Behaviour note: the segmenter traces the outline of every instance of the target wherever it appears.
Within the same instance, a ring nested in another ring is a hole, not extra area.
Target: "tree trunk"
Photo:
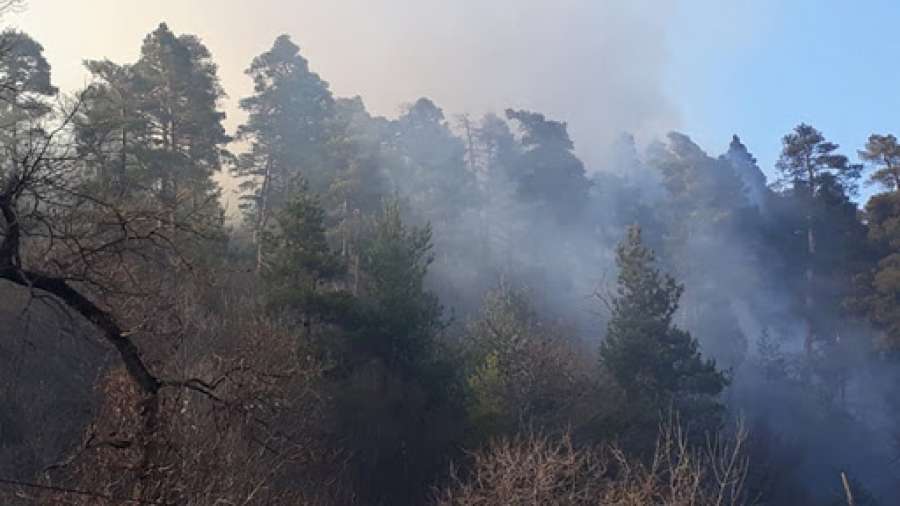
[[[813,264],[816,252],[815,234],[813,229],[812,216],[807,217],[807,238],[808,260],[805,274],[806,288],[805,301],[807,333],[805,343],[805,348],[808,354],[812,351],[814,337],[814,333],[812,321],[812,315],[814,307],[813,295],[814,285],[814,269]]]
[[[260,194],[260,198],[257,204],[257,218],[254,227],[253,238],[256,248],[256,274],[260,273],[264,264],[262,238],[262,234],[267,224],[269,213],[269,196],[271,189],[271,175],[272,161],[270,156],[266,162]]]
[[[806,285],[805,302],[806,315],[805,316],[807,331],[804,348],[807,354],[811,354],[815,337],[812,317],[814,306],[813,294],[815,277],[814,266],[816,251],[816,243],[814,227],[814,219],[812,207],[814,204],[816,195],[815,180],[815,173],[811,167],[811,161],[807,159],[809,187],[808,192],[809,200],[806,218],[807,234],[807,251],[808,255],[805,276]]]
[[[120,195],[123,194],[126,186],[127,158],[127,111],[124,103],[124,99],[123,97],[122,114],[121,145],[120,162],[120,170],[118,180],[117,182]]]
[[[269,194],[272,190],[272,159],[270,156],[266,161],[266,167],[263,173],[263,182],[259,192],[259,201],[256,205],[256,222],[253,228],[253,241],[256,246],[256,273],[259,274],[262,270],[264,264],[262,242],[262,234],[266,227],[269,221]]]

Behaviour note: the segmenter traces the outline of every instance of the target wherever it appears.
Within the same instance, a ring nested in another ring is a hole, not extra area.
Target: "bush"
[[[450,485],[436,493],[437,506],[510,505],[560,505],[647,506],[730,505],[734,506],[747,504],[744,489],[749,460],[744,456],[745,431],[740,427],[731,439],[720,435],[708,438],[704,447],[692,447],[677,422],[672,421],[661,426],[655,452],[647,462],[633,459],[614,445],[608,444],[590,448],[577,448],[568,434],[556,439],[540,434],[531,434],[510,439],[495,440],[484,449],[471,454],[471,467],[463,477],[457,469],[451,469]]]

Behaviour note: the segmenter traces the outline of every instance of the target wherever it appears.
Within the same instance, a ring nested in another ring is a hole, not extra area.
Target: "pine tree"
[[[142,194],[153,199],[170,214],[170,227],[186,219],[206,221],[211,227],[220,222],[222,211],[218,201],[219,188],[212,178],[229,156],[224,146],[231,140],[221,125],[226,115],[217,107],[224,96],[210,52],[197,37],[190,35],[177,36],[163,23],[144,39],[138,61],[132,65],[118,65],[108,61],[87,61],[86,66],[95,79],[85,93],[85,107],[78,119],[76,133],[81,152],[85,154],[100,180],[114,183],[122,189],[127,187],[132,195]]]
[[[499,192],[503,192],[514,176],[523,152],[522,146],[516,139],[508,123],[501,118],[493,114],[486,114],[472,131],[477,154],[475,166],[480,177],[480,181],[489,197]]]
[[[6,29],[0,35],[0,81],[3,85],[0,94],[4,99],[4,107],[16,106],[26,109],[30,106],[40,113],[46,113],[48,109],[45,104],[41,103],[44,99],[57,93],[57,88],[51,84],[51,68],[43,53],[44,47],[25,33],[11,29]]]
[[[820,195],[820,190],[826,186],[839,188],[846,193],[852,193],[861,170],[861,165],[851,164],[846,156],[837,153],[839,146],[826,140],[820,131],[807,124],[800,124],[782,139],[783,149],[776,166],[783,173],[779,183],[783,186],[791,185],[794,192],[805,197],[806,241],[806,263],[805,278],[806,284],[805,305],[807,324],[806,349],[810,353],[816,337],[812,315],[815,309],[814,294],[816,283],[815,265],[818,246],[815,222],[815,202]]]
[[[720,408],[716,400],[729,381],[725,374],[716,369],[715,361],[702,358],[697,341],[687,332],[674,326],[673,321],[683,289],[671,276],[663,274],[655,267],[655,254],[643,245],[639,227],[630,227],[627,236],[617,249],[618,281],[615,294],[609,302],[611,313],[606,336],[600,347],[599,354],[602,368],[633,405],[642,411],[636,415],[645,421],[637,425],[652,426],[660,413],[674,407],[687,422],[709,427]]]
[[[327,189],[322,193],[322,201],[329,219],[330,237],[340,244],[340,254],[355,274],[353,279],[358,280],[358,268],[360,260],[360,241],[366,217],[377,214],[381,210],[383,196],[388,193],[384,170],[386,157],[382,148],[384,139],[388,137],[389,122],[383,118],[370,116],[359,96],[350,99],[340,98],[335,101],[334,134],[328,144],[328,156],[333,162],[334,169],[330,175]]]
[[[658,207],[661,218],[666,225],[663,246],[666,258],[675,274],[692,289],[682,301],[681,324],[696,331],[695,336],[704,346],[707,353],[728,367],[736,367],[746,355],[747,340],[740,329],[732,304],[741,296],[734,294],[738,288],[753,282],[742,269],[733,269],[734,265],[754,260],[744,248],[734,247],[753,233],[752,224],[756,222],[756,210],[749,201],[744,183],[732,164],[723,157],[712,158],[686,135],[675,132],[668,134],[668,144],[654,146],[648,163],[659,171],[667,197]]]
[[[781,184],[802,184],[809,194],[815,194],[824,176],[830,174],[851,194],[855,188],[855,183],[859,176],[862,166],[855,164],[851,164],[846,156],[837,153],[839,146],[826,140],[822,133],[810,125],[802,123],[782,138],[783,148],[776,167],[782,172]]]
[[[226,153],[223,147],[230,141],[222,124],[226,114],[218,109],[219,102],[224,96],[210,52],[197,37],[190,35],[177,36],[163,23],[143,40],[141,56],[133,66],[134,78],[134,92],[138,98],[136,110],[143,128],[137,141],[140,151],[141,164],[148,172],[160,203],[171,212],[177,221],[189,216],[219,217],[221,211],[218,202],[218,187],[210,176],[221,169]]]
[[[467,169],[465,145],[450,129],[442,110],[429,99],[422,97],[411,105],[404,114],[393,123],[387,144],[393,157],[388,176],[395,189],[407,199],[419,218],[420,223],[429,223],[442,231],[457,224],[456,219],[466,207],[475,201],[475,176]]]
[[[728,151],[719,158],[730,163],[742,181],[747,197],[751,203],[762,211],[766,209],[765,205],[769,192],[765,176],[759,167],[756,159],[749,151],[737,135],[733,135]]]
[[[384,175],[385,155],[381,149],[390,123],[382,117],[372,117],[367,110],[361,98],[357,96],[353,98],[338,98],[335,103],[335,134],[329,144],[329,150],[334,161],[335,172],[332,176],[326,194],[329,204],[328,209],[344,215],[354,213],[375,214],[381,210],[383,196],[389,193]]]
[[[900,237],[900,195],[896,192],[887,192],[872,197],[866,205],[865,214],[868,224],[868,243],[873,250],[873,261],[861,268],[855,279],[855,291],[847,301],[848,307],[869,320],[879,331],[876,345],[880,350],[896,354],[900,349],[900,304],[897,299],[900,295]]]
[[[146,130],[146,126],[136,108],[139,99],[134,88],[136,83],[132,67],[105,60],[84,62],[93,80],[83,94],[84,104],[76,122],[76,137],[79,149],[86,162],[94,169],[94,175],[101,184],[115,188],[122,196],[127,191],[135,191],[141,187],[148,187],[151,182],[148,174],[143,171],[140,161],[141,148],[138,143]]]
[[[363,297],[366,313],[367,328],[363,329],[365,344],[391,368],[406,374],[422,371],[421,367],[432,358],[434,340],[439,330],[443,328],[442,308],[436,296],[425,288],[425,277],[433,258],[430,226],[408,228],[402,221],[399,201],[388,201],[377,218],[372,236],[363,247],[362,268],[366,276],[366,292]]]
[[[885,135],[871,134],[864,149],[857,152],[862,160],[872,163],[877,169],[870,177],[870,183],[878,184],[891,191],[900,191],[900,145],[894,135],[890,134]]]
[[[260,236],[266,229],[273,214],[282,206],[303,177],[314,191],[321,192],[327,188],[324,171],[325,161],[335,103],[327,83],[310,70],[308,62],[300,53],[300,48],[286,35],[281,35],[275,41],[271,49],[254,58],[246,73],[254,82],[254,94],[241,100],[240,106],[248,115],[248,120],[238,128],[238,139],[249,142],[249,150],[240,156],[232,173],[242,179],[242,205],[254,234],[257,247],[257,269],[261,268],[263,260]]]
[[[337,254],[331,249],[326,238],[325,215],[317,197],[309,192],[306,182],[300,181],[300,187],[276,216],[274,230],[266,230],[261,240],[267,262],[262,266],[261,275],[267,287],[267,294],[271,304],[300,312],[307,327],[311,324],[311,319],[316,317],[328,321],[339,321],[342,316],[339,311],[347,308],[341,305],[347,298],[339,283],[346,269]]]
[[[673,228],[684,227],[695,229],[732,224],[741,211],[749,206],[746,190],[741,178],[730,164],[720,159],[711,157],[686,135],[673,131],[668,136],[669,143],[665,146],[656,145],[652,155],[652,163],[662,174],[663,183],[669,194],[675,215],[672,219]]]
[[[438,298],[425,288],[425,277],[432,260],[431,232],[429,228],[409,227],[402,222],[399,201],[386,202],[362,248],[362,282],[355,312],[344,324],[349,340],[347,350],[340,356],[344,380],[336,396],[336,418],[334,425],[340,438],[350,442],[358,457],[349,463],[364,479],[359,490],[362,501],[373,504],[419,504],[436,474],[446,468],[445,458],[459,442],[458,435],[463,410],[454,401],[455,374],[449,363],[447,354],[441,352],[438,334],[446,325]]]
[[[529,111],[506,109],[506,117],[517,122],[523,132],[522,143],[525,149],[516,178],[519,194],[525,201],[535,201],[549,208],[555,217],[562,223],[571,223],[579,218],[587,201],[590,183],[587,178],[583,163],[574,155],[574,145],[568,134],[566,123],[549,120],[542,114]]]
[[[20,147],[20,143],[27,142],[27,133],[32,128],[37,128],[37,122],[52,110],[47,101],[59,91],[52,85],[50,66],[43,53],[43,46],[25,33],[11,29],[6,29],[0,35],[0,119],[2,126],[0,133],[0,142],[8,151],[6,159],[13,164]],[[8,162],[1,162],[0,167],[0,177],[8,166]]]
[[[473,130],[474,164],[478,180],[481,198],[480,213],[479,244],[482,248],[483,255],[498,254],[510,259],[514,258],[517,241],[513,237],[523,234],[523,230],[514,226],[520,217],[521,207],[516,198],[516,188],[513,182],[523,151],[521,144],[516,139],[507,122],[494,114],[486,114]]]

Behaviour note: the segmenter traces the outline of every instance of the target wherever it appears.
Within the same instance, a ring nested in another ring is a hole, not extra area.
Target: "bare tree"
[[[316,359],[310,344],[277,319],[266,315],[251,297],[219,289],[221,312],[210,313],[204,300],[180,299],[178,311],[193,337],[158,368],[163,375],[184,377],[184,388],[162,388],[159,394],[159,422],[154,433],[147,433],[140,412],[143,393],[121,366],[106,371],[97,386],[102,398],[98,411],[86,426],[80,442],[36,477],[29,487],[21,484],[15,493],[36,503],[81,505],[110,504],[165,504],[195,506],[230,504],[322,505],[354,503],[352,487],[347,486],[349,455],[330,437],[326,420],[328,397],[321,387],[323,364]],[[0,502],[5,504],[11,500],[0,487]]]
[[[202,212],[172,213],[149,196],[132,195],[125,201],[91,176],[76,147],[71,129],[84,97],[48,99],[49,80],[41,81],[41,93],[34,92],[34,70],[41,71],[42,63],[29,55],[27,75],[20,71],[21,54],[15,49],[0,56],[20,57],[4,65],[0,95],[0,219],[0,279],[25,288],[36,299],[79,316],[91,324],[119,356],[126,376],[136,390],[133,409],[122,413],[133,415],[140,421],[141,431],[130,444],[140,447],[146,463],[154,462],[160,451],[156,435],[160,427],[160,389],[167,387],[192,390],[212,397],[215,384],[192,378],[163,379],[151,366],[134,339],[167,329],[180,327],[174,305],[179,280],[194,272],[193,254],[217,234],[216,216]],[[157,362],[172,349],[155,345]]]
[[[149,296],[159,286],[149,286],[147,271],[153,267],[185,257],[172,234],[172,230],[190,230],[192,225],[185,223],[169,224],[168,214],[146,202],[118,203],[93,189],[70,139],[68,128],[79,105],[77,101],[59,109],[52,120],[40,119],[18,126],[16,137],[2,148],[7,162],[0,172],[0,278],[32,290],[52,295],[58,302],[90,321],[117,350],[129,374],[145,394],[154,395],[163,384],[148,368],[131,338],[134,329],[126,329],[114,315],[114,305],[124,306],[123,301]]]
[[[497,440],[484,450],[472,453],[472,470],[468,476],[462,477],[456,472],[452,473],[451,484],[438,494],[436,502],[439,506],[502,505],[567,505],[642,506],[651,504],[665,506],[734,506],[748,504],[744,489],[748,463],[745,453],[746,432],[740,427],[733,438],[712,437],[705,447],[692,447],[677,422],[672,421],[661,426],[656,449],[648,462],[633,458],[614,445],[580,449],[574,446],[569,435],[558,439],[532,434],[509,440]]]

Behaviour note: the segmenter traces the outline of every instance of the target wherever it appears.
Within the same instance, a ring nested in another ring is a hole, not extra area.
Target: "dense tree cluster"
[[[854,495],[857,505],[900,492],[896,478],[883,470],[897,457],[886,443],[900,432],[900,361],[900,148],[893,134],[872,134],[854,163],[817,129],[802,123],[783,137],[778,182],[769,186],[755,158],[736,135],[722,156],[711,156],[681,132],[641,149],[627,135],[611,150],[610,167],[585,167],[564,123],[535,111],[507,109],[503,115],[451,118],[429,98],[417,98],[395,119],[371,116],[360,98],[337,98],[286,34],[248,65],[254,93],[239,100],[248,117],[232,137],[223,128],[222,90],[212,54],[199,38],[160,25],[144,39],[136,62],[86,61],[91,84],[69,96],[56,90],[41,44],[15,29],[0,33],[0,299],[16,301],[0,311],[0,343],[0,500],[6,504],[579,504],[820,504]],[[216,174],[226,169],[237,181],[241,214],[229,220]],[[74,391],[88,407],[60,422],[33,426]],[[854,201],[865,163],[880,189],[861,210]],[[35,332],[24,322],[41,320]]]

